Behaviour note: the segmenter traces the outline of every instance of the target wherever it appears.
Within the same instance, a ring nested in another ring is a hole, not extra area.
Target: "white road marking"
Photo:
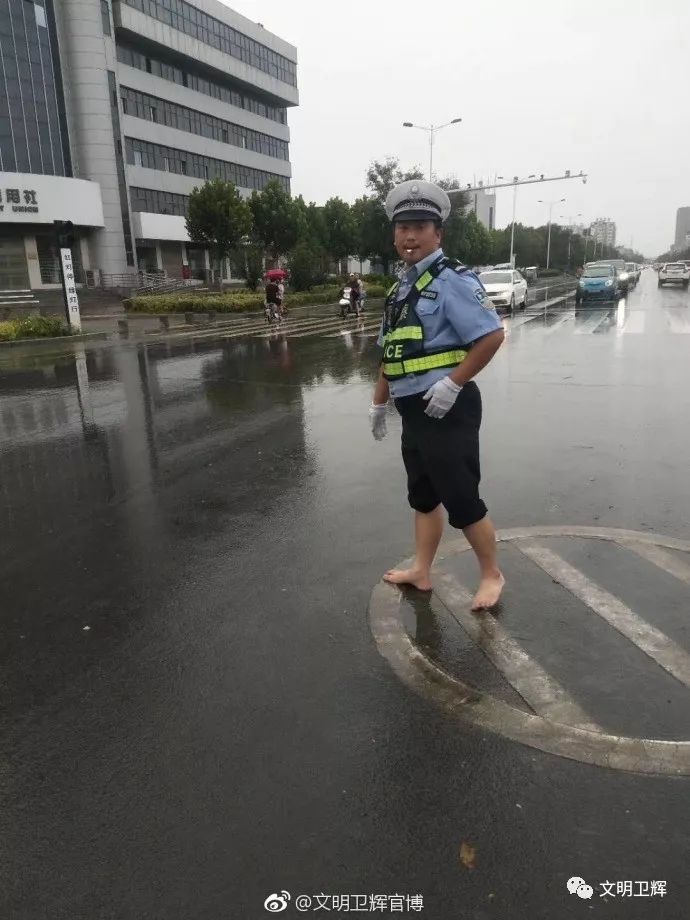
[[[572,322],[575,316],[574,312],[570,312],[565,315],[558,318],[558,321],[550,326],[544,327],[542,331],[544,335],[550,335],[559,330],[566,324]]]
[[[615,596],[604,589],[550,550],[530,540],[515,542],[515,547],[602,618],[684,685],[690,688],[690,655],[662,632],[643,619]]]
[[[364,335],[373,330],[378,330],[380,327],[380,321],[375,321],[377,322],[366,324],[366,323],[362,326],[330,333],[325,336],[328,338],[336,338],[350,334],[355,335]]]
[[[668,551],[656,545],[645,544],[634,541],[620,541],[620,544],[635,553],[642,558],[652,563],[664,571],[687,584],[690,584],[690,565]]]
[[[603,731],[593,731],[564,724],[511,705],[497,697],[471,686],[461,679],[446,672],[411,639],[400,618],[401,591],[382,582],[373,589],[369,610],[372,631],[380,652],[406,685],[441,708],[448,716],[493,732],[534,748],[585,763],[636,773],[690,776],[690,741],[621,736]],[[690,542],[654,533],[576,525],[518,527],[498,532],[497,540],[517,547],[533,538],[574,537],[604,541],[626,546],[631,543],[684,553],[690,560]],[[440,548],[444,558],[467,552],[471,548],[463,536],[443,543]],[[670,647],[667,638],[659,634],[666,650]],[[411,564],[407,559],[401,567]]]
[[[550,720],[593,731],[600,731],[601,727],[569,696],[565,689],[534,660],[525,651],[513,638],[509,636],[494,616],[487,612],[478,615],[471,612],[471,596],[455,576],[449,573],[433,570],[434,593],[441,601],[489,659],[535,712]]]
[[[576,324],[574,331],[575,334],[580,335],[590,334],[594,332],[603,321],[607,319],[607,311],[599,311],[587,317],[584,321]]]
[[[625,334],[640,334],[644,332],[645,328],[646,315],[644,311],[630,311],[625,315],[622,327],[616,330],[618,335]]]
[[[669,327],[670,331],[675,334],[690,334],[690,319],[685,308],[675,308],[665,307],[664,311]]]

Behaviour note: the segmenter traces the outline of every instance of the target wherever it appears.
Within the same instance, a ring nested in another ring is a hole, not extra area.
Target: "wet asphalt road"
[[[447,718],[434,704],[405,688],[378,652],[366,618],[370,592],[384,570],[408,555],[412,541],[394,413],[385,442],[371,440],[366,415],[378,357],[371,334],[335,335],[339,327],[321,324],[276,339],[254,336],[177,338],[149,345],[113,342],[90,345],[82,357],[0,352],[0,483],[2,487],[2,840],[2,916],[19,920],[212,920],[268,917],[263,901],[273,892],[291,892],[286,918],[327,911],[296,912],[297,894],[421,894],[425,909],[407,915],[434,918],[688,917],[689,779],[619,772],[551,755]],[[627,300],[611,310],[557,312],[508,320],[506,345],[479,380],[484,398],[483,495],[498,527],[574,524],[619,527],[690,539],[688,459],[690,294],[658,287],[649,270]],[[610,732],[669,739],[690,739],[687,688],[639,664],[637,653],[565,607],[506,550],[502,556],[510,577],[502,620]],[[573,540],[558,550],[631,606],[638,604],[687,651],[687,588],[628,560],[598,555]],[[442,612],[411,599],[404,607],[408,632],[445,668],[511,701],[512,689]],[[667,897],[576,898],[565,885],[574,874],[590,881],[667,880]],[[456,570],[472,588],[471,559]]]

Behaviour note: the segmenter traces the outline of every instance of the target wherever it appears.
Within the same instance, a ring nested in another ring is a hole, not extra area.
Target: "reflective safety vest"
[[[390,381],[411,374],[423,374],[430,370],[456,366],[466,358],[470,346],[431,351],[425,348],[423,326],[416,311],[416,306],[424,291],[444,269],[449,268],[459,273],[467,271],[466,267],[454,260],[441,255],[417,280],[402,303],[396,303],[396,295],[400,285],[399,281],[392,286],[388,293],[385,304],[383,335],[383,376]]]

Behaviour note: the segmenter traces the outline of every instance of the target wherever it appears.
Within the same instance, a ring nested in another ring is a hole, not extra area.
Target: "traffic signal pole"
[[[59,255],[61,279],[66,316],[69,327],[71,332],[81,332],[81,320],[72,252],[71,248],[76,240],[75,228],[71,221],[59,221],[54,221],[57,247]]]

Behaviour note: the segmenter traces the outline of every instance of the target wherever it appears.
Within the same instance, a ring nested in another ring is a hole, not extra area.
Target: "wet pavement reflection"
[[[0,755],[15,765],[8,787],[7,851],[30,892],[11,915],[32,920],[54,901],[55,879],[69,879],[68,915],[130,917],[187,915],[216,920],[232,898],[235,917],[254,916],[270,891],[289,883],[303,890],[351,890],[368,866],[377,865],[374,888],[400,887],[400,867],[416,854],[407,888],[427,891],[439,917],[456,915],[456,850],[463,834],[478,836],[491,882],[477,876],[465,899],[481,911],[491,889],[509,906],[515,882],[533,907],[573,854],[593,845],[602,860],[612,838],[599,835],[602,801],[624,814],[623,797],[607,776],[478,732],[463,732],[399,685],[374,646],[365,615],[369,593],[383,571],[410,554],[411,524],[399,451],[400,421],[391,407],[387,440],[372,441],[366,416],[379,360],[373,320],[343,333],[332,318],[292,333],[181,336],[149,343],[120,340],[77,346],[64,354],[0,352],[0,469],[3,608],[1,657],[6,701]],[[635,291],[610,309],[575,310],[574,305],[506,320],[507,343],[480,379],[484,404],[482,467],[486,500],[499,527],[576,523],[654,531],[687,538],[690,389],[687,385],[688,299],[686,292],[658,289],[649,271]],[[408,633],[430,656],[506,701],[522,703],[437,599],[406,597],[402,609]],[[677,821],[685,811],[670,783],[641,794],[635,776],[624,782],[651,846],[685,842]],[[524,624],[533,624],[527,580],[516,565],[510,604],[522,594]],[[621,817],[616,846],[633,860],[639,837]],[[590,682],[593,699],[607,695],[604,666]],[[527,833],[534,842],[528,876],[518,858]],[[532,641],[540,653],[550,617],[543,613]],[[26,840],[26,820],[44,829],[40,840]],[[515,823],[515,800],[530,810],[525,824]],[[475,577],[468,554],[462,578]],[[152,894],[151,878],[160,878],[162,894]],[[555,797],[565,824],[554,822]],[[120,867],[104,879],[103,864]]]

